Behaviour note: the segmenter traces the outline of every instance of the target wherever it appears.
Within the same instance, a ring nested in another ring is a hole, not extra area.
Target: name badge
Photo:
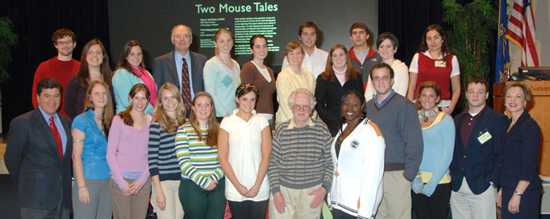
[[[446,67],[446,61],[445,61],[439,60],[441,61],[435,61],[435,67]]]
[[[491,134],[487,131],[486,132],[482,134],[478,137],[478,141],[482,144],[484,144],[484,143],[492,138]]]

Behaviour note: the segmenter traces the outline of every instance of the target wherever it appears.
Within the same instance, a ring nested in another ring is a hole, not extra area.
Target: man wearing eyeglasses
[[[289,120],[283,122],[276,128],[276,132],[273,137],[271,158],[268,170],[268,175],[271,193],[269,204],[269,218],[273,219],[294,218],[314,219],[320,217],[324,197],[330,190],[333,178],[333,166],[330,148],[332,141],[332,136],[326,125],[320,120],[309,117],[315,107],[315,102],[312,92],[306,89],[300,88],[290,94],[288,101],[289,106],[292,110],[293,117]]]
[[[175,48],[172,52],[155,58],[153,66],[153,78],[158,87],[159,87],[168,82],[177,86],[181,91],[187,112],[190,112],[191,101],[195,94],[200,91],[204,91],[203,70],[204,65],[207,59],[204,55],[190,51],[189,49],[193,39],[191,28],[185,25],[180,24],[172,28],[171,41]]]
[[[383,135],[386,141],[385,164],[383,181],[384,183],[384,192],[382,201],[379,207],[376,219],[410,219],[412,203],[411,198],[411,189],[412,181],[415,177],[417,173],[422,159],[423,149],[423,141],[420,123],[419,122],[417,112],[413,104],[406,98],[397,93],[391,88],[394,82],[394,72],[390,65],[383,63],[378,63],[371,68],[370,73],[370,77],[373,83],[373,86],[377,93],[375,97],[366,103],[366,114],[373,122],[377,124]]]
[[[80,62],[72,58],[73,50],[76,45],[76,36],[72,31],[66,28],[62,28],[53,32],[52,40],[55,47],[58,51],[58,55],[40,64],[35,73],[33,83],[32,94],[32,98],[33,107],[35,108],[39,105],[36,97],[37,95],[36,90],[38,82],[46,78],[50,78],[56,80],[61,84],[63,92],[65,91],[65,87],[72,75],[78,71],[80,66]],[[68,117],[63,108],[63,102],[62,102],[58,112],[67,117]],[[61,100],[63,100],[62,96]]]

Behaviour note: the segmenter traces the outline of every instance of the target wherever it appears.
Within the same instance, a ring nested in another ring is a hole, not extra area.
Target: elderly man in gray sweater
[[[312,93],[305,89],[298,89],[290,95],[288,103],[293,113],[293,118],[282,123],[277,128],[272,143],[272,153],[268,173],[271,192],[269,208],[269,215],[270,219],[289,218],[319,218],[324,197],[330,191],[333,175],[333,169],[330,148],[332,139],[331,134],[326,125],[320,120],[311,120],[310,115],[315,106],[315,102]]]
[[[423,149],[423,141],[420,123],[418,119],[418,114],[413,104],[406,98],[398,94],[391,88],[394,81],[394,73],[391,67],[385,63],[380,63],[373,66],[370,76],[377,94],[373,99],[366,103],[366,113],[368,118],[378,125],[386,141],[385,166],[383,181],[384,181],[384,196],[375,219],[410,219],[412,203],[410,194],[412,181],[417,173],[422,159]]]

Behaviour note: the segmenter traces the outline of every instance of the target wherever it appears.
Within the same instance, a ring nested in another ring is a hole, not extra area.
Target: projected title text
[[[258,12],[274,12],[278,11],[278,4],[269,4],[266,2],[253,2],[252,5],[230,5],[226,3],[218,5],[217,10],[215,6],[204,6],[201,4],[195,4],[198,14],[219,13],[235,13]]]

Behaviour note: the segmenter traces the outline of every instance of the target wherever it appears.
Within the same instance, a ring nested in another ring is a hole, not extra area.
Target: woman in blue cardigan
[[[504,92],[505,97],[503,102],[507,110],[512,114],[508,124],[507,132],[503,134],[501,138],[502,146],[502,167],[500,177],[500,182],[501,188],[497,195],[497,206],[501,207],[501,219],[514,218],[539,218],[540,214],[541,182],[538,175],[538,162],[540,142],[540,130],[537,123],[528,113],[525,109],[531,99],[530,91],[526,84],[519,82],[515,82],[506,85]]]
[[[449,168],[453,157],[455,137],[455,126],[452,118],[444,112],[438,110],[436,106],[441,99],[441,90],[434,81],[428,81],[421,84],[418,90],[417,99],[415,105],[418,110],[419,123],[421,123],[424,145],[423,156],[417,176],[413,182],[411,195],[415,213],[417,218],[425,218],[430,219],[443,218],[447,218],[448,210],[448,205],[451,193],[451,178],[449,174]]]
[[[146,69],[143,60],[142,45],[136,40],[131,40],[124,46],[122,55],[118,63],[117,68],[113,74],[112,82],[116,101],[116,114],[117,114],[127,109],[126,108],[132,104],[128,96],[131,89],[135,84],[145,84],[151,94],[149,102],[146,107],[144,112],[147,114],[153,113],[157,98],[157,87],[151,74]]]

